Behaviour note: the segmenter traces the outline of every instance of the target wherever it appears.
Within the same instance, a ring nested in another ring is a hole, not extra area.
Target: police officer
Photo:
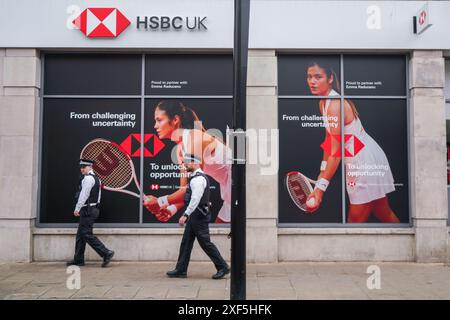
[[[180,247],[179,255],[176,267],[174,270],[167,272],[168,277],[176,277],[183,278],[187,277],[187,271],[191,253],[195,239],[197,239],[201,247],[213,262],[218,272],[211,277],[214,279],[221,279],[230,271],[228,266],[215,245],[211,242],[208,224],[211,218],[211,213],[209,208],[210,186],[209,180],[200,167],[201,160],[194,155],[186,154],[184,157],[184,163],[187,170],[190,174],[184,199],[186,209],[183,215],[179,220],[180,225],[185,225],[185,229]]]
[[[93,226],[95,221],[99,215],[99,207],[101,196],[100,180],[95,174],[92,167],[94,163],[93,161],[85,159],[81,159],[79,163],[82,176],[80,180],[79,188],[76,197],[77,201],[74,212],[74,216],[79,217],[80,219],[76,237],[76,242],[74,259],[66,264],[71,265],[84,266],[84,255],[86,244],[87,242],[103,259],[102,267],[106,267],[109,263],[114,255],[114,251],[107,249],[103,243],[98,238],[93,235]]]

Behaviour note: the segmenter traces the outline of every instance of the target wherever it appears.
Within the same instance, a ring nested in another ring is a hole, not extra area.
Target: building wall
[[[36,210],[38,154],[39,114],[40,62],[37,49],[0,49],[0,206],[0,261],[32,261],[32,229],[35,223]]]
[[[412,208],[413,223],[416,234],[416,260],[422,262],[444,261],[448,253],[447,245],[448,239],[447,225],[448,209],[447,189],[446,176],[446,141],[444,85],[445,81],[444,62],[442,51],[415,51],[412,55],[410,65],[410,92],[411,150],[410,154],[412,166],[412,175],[411,179],[413,187]]]
[[[260,263],[283,261],[400,261],[443,262],[449,260],[450,246],[449,242],[447,187],[445,181],[445,161],[446,147],[444,84],[444,60],[441,51],[413,51],[409,67],[410,72],[409,101],[411,181],[412,186],[411,205],[412,226],[407,228],[278,228],[278,182],[277,175],[260,175],[261,165],[247,165],[246,187],[247,193],[247,261]],[[41,69],[38,49],[0,49],[0,244],[0,262],[11,261],[57,261],[69,259],[73,255],[75,229],[35,227],[38,189],[40,100],[39,95]],[[248,68],[247,117],[247,127],[257,129],[277,129],[277,59],[275,50],[250,50]],[[127,228],[107,228],[95,230],[105,243],[116,251],[118,260],[175,260],[181,239],[182,229],[174,228],[131,229]],[[231,242],[227,237],[228,229],[213,228],[212,237],[228,260]],[[206,256],[196,245],[193,255],[193,260],[207,260]],[[99,259],[92,250],[88,248],[87,259]]]

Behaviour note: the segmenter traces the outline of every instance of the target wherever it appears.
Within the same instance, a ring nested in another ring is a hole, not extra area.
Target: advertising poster
[[[202,124],[204,132],[199,128],[187,129],[183,127],[180,131],[180,140],[192,137],[181,134],[185,130],[195,130],[198,134],[194,139],[202,139],[203,149],[213,147],[212,152],[207,151],[204,155],[203,171],[210,177],[210,197],[213,222],[229,222],[231,195],[231,164],[221,163],[226,151],[225,138],[227,125],[231,127],[232,109],[232,99],[146,99],[145,132],[153,136],[154,141],[159,141],[152,146],[157,153],[153,156],[144,157],[144,169],[143,192],[148,196],[160,197],[166,195],[173,195],[183,187],[182,177],[186,178],[186,173],[182,165],[172,162],[172,152],[181,153],[185,143],[181,141],[173,140],[169,137],[176,133],[170,123],[164,123],[165,117],[173,109],[196,115]],[[167,222],[177,222],[184,209],[182,198],[174,196],[169,198],[171,204],[180,205],[175,215],[168,217]],[[153,214],[150,210],[144,209],[143,222],[158,222],[157,215]],[[210,135],[216,135],[217,138],[211,139]],[[211,130],[215,128],[221,128],[217,131]],[[216,219],[220,212],[220,218]]]
[[[44,95],[72,95],[76,96],[85,95],[141,95],[141,79],[142,59],[141,55],[131,54],[47,54],[44,59],[45,63],[44,68],[45,83],[44,84]]]
[[[41,223],[62,223],[75,222],[77,218],[72,215],[76,202],[74,195],[77,190],[80,173],[78,166],[81,152],[89,142],[100,139],[121,145],[131,134],[140,134],[140,100],[136,99],[55,99],[49,98],[44,101],[44,117],[42,170],[41,187]],[[125,193],[102,190],[101,214],[97,222],[108,222],[139,223],[139,198]],[[132,157],[132,163],[138,177],[140,172],[139,157]],[[126,189],[139,195],[139,191],[132,181]],[[129,181],[123,181],[124,185]],[[109,156],[106,161],[110,161]]]
[[[50,54],[45,56],[45,70],[40,205],[40,223],[70,223],[78,221],[73,214],[80,175],[78,163],[81,156],[95,161],[94,170],[102,181],[101,212],[98,223],[177,223],[179,215],[184,211],[183,194],[185,190],[187,176],[179,157],[172,158],[172,152],[184,153],[183,144],[190,145],[196,132],[195,141],[202,141],[200,154],[206,158],[202,169],[210,178],[211,197],[213,222],[228,223],[230,216],[231,188],[231,164],[227,163],[226,128],[231,126],[232,114],[232,56],[222,55],[147,55],[145,59],[146,67],[142,71],[142,55],[110,54]],[[170,205],[177,210],[167,215],[168,210],[153,210],[150,200],[177,192]],[[172,139],[171,134],[178,130],[186,132],[188,138]],[[142,93],[141,72],[145,72],[145,91]],[[145,206],[140,201],[141,191],[146,201]],[[141,164],[144,169],[141,175]]]
[[[202,96],[200,97],[213,96],[215,97],[226,96],[230,99],[232,95],[233,75],[233,69],[232,56],[220,54],[210,55],[197,54],[189,55],[176,55],[153,54],[151,55],[146,55],[145,65],[146,69],[145,91],[146,95],[159,96]]]
[[[327,55],[287,55],[279,57],[279,97],[280,159],[279,184],[279,223],[286,223],[401,223],[409,223],[408,194],[408,177],[405,70],[405,56],[344,56],[344,69],[340,70],[340,57]],[[342,201],[345,197],[345,215],[342,214]],[[342,92],[344,96],[344,107],[340,108]],[[341,155],[342,141],[344,152],[344,164]],[[345,80],[341,84],[341,71]],[[343,164],[345,176],[341,175]],[[344,112],[341,118],[341,108]]]
[[[344,55],[343,60],[345,70],[344,75],[344,85],[345,95],[350,96],[394,96],[401,97],[406,95],[406,60],[404,55],[391,55],[393,56],[379,55],[375,56],[371,55]]]
[[[395,97],[400,99],[361,99],[355,98],[345,100],[345,123],[346,147],[350,150],[349,155],[345,157],[347,199],[348,197],[347,222],[352,223],[377,222],[382,223],[409,223],[408,196],[408,162],[407,151],[406,99],[402,99],[406,94],[406,61],[404,56],[360,56],[350,55],[344,57],[344,78],[345,94],[353,96]]]
[[[286,56],[281,56],[279,62],[279,94],[294,97],[279,100],[280,157],[279,180],[279,223],[340,223],[342,219],[342,193],[339,132],[340,134],[340,115],[339,82],[340,75],[339,56]],[[315,184],[304,180],[309,179],[316,181],[325,173],[320,166],[325,159],[330,163],[328,167],[327,178],[330,183],[320,205],[314,213],[307,211],[305,207],[299,206],[290,196],[303,196],[304,188],[314,188]],[[294,189],[289,193],[288,180],[291,175],[298,175],[303,178],[299,185],[293,185]],[[322,72],[320,68],[326,68],[328,72],[328,77]],[[314,98],[317,96],[330,96],[324,99]],[[310,98],[299,99],[298,96],[309,96]],[[335,90],[329,90],[330,86]]]
[[[184,152],[192,153],[203,158],[202,170],[210,177],[212,221],[218,223],[230,223],[231,207],[231,163],[227,160],[230,153],[226,145],[226,128],[232,126],[232,61],[230,56],[224,55],[205,56],[201,55],[147,55],[146,60],[146,94],[155,98],[147,98],[145,102],[145,134],[153,135],[158,144],[152,147],[157,150],[150,156],[144,157],[144,171],[143,192],[149,200],[144,207],[143,222],[161,222],[176,223],[184,210],[183,196],[187,181],[186,172],[181,162]],[[157,212],[156,199],[167,195],[168,202],[174,210],[163,214]]]
[[[141,55],[87,54],[47,54],[45,58],[45,72],[43,110],[42,120],[43,124],[41,171],[40,223],[73,223],[79,221],[72,215],[76,203],[75,194],[78,188],[80,173],[78,164],[82,151],[89,143],[100,139],[120,146],[130,135],[141,133],[141,111],[139,99],[130,99],[100,98],[95,96],[134,95],[139,94],[141,86]],[[98,223],[139,223],[139,190],[132,179],[131,170],[133,166],[137,177],[140,173],[139,158],[129,157],[133,160],[127,164],[127,175],[117,176],[119,169],[114,172],[115,177],[123,179],[112,186],[118,190],[122,186],[134,195],[118,192],[102,190],[101,213]],[[98,159],[96,169],[105,173],[115,158],[108,156],[108,148],[103,159]],[[97,142],[91,146],[106,146],[107,144]]]

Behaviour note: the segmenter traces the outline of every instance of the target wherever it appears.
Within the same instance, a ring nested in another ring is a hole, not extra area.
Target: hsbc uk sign
[[[177,16],[173,17],[165,16],[154,16],[148,17],[146,16],[142,17],[138,16],[136,21],[137,29],[143,28],[147,30],[156,30],[160,29],[165,30],[171,30],[169,29],[179,30],[185,28],[191,30],[207,30],[206,21],[206,17],[194,16],[196,17],[185,17]]]
[[[114,38],[120,35],[132,22],[117,8],[85,8],[72,22],[73,25],[89,38]],[[176,16],[172,17],[168,16],[136,16],[136,29],[154,30],[161,30],[166,31],[171,29],[176,30],[187,29],[191,31],[200,30],[207,30],[206,22],[207,16],[199,17],[201,16],[186,17]]]

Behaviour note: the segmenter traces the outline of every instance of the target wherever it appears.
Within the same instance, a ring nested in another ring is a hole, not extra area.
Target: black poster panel
[[[347,222],[352,223],[372,222],[385,223],[409,222],[407,135],[406,114],[406,100],[400,100],[382,99],[378,100],[352,99],[351,102],[357,113],[357,117],[349,117],[353,120],[346,125],[346,148],[350,153],[346,158]]]
[[[228,96],[232,95],[232,83],[233,68],[232,55],[196,55],[146,55],[146,68],[145,91],[146,95],[178,95],[201,96],[224,95]]]
[[[355,55],[344,55],[344,91],[345,95],[376,96],[406,96],[406,61],[404,55],[391,55],[387,56],[383,55],[377,56]]]
[[[200,139],[204,153],[204,161],[203,170],[209,176],[211,185],[212,222],[229,222],[231,197],[231,163],[217,161],[227,158],[219,155],[226,155],[226,127],[231,127],[232,117],[232,99],[145,99],[145,134],[148,140],[145,145],[148,151],[144,159],[144,170],[143,191],[147,196],[160,197],[172,194],[180,189],[180,177],[182,169],[178,163],[172,161],[172,152],[176,153],[182,146],[185,138],[181,132],[187,130],[193,133],[192,120],[197,116],[206,131],[204,135],[195,136],[195,139]],[[143,223],[177,223],[179,218],[185,209],[182,202],[182,197],[170,203],[179,205],[176,214],[166,221],[157,219],[156,215],[146,208],[143,208]],[[182,124],[179,126],[172,121],[175,116],[180,114],[179,108],[183,108],[182,115]],[[198,125],[193,127],[195,132],[201,132],[201,127]],[[173,136],[174,132],[178,132],[180,140]],[[174,115],[171,120],[167,115],[169,114]],[[211,135],[219,138],[211,140]],[[217,216],[223,221],[216,220]],[[175,131],[177,127],[182,130]],[[159,113],[154,111],[159,109]]]
[[[278,89],[279,95],[307,96],[312,95],[326,95],[327,83],[332,77],[333,89],[340,94],[340,57],[337,55],[278,55]],[[318,71],[325,71],[322,74]]]
[[[279,159],[280,163],[279,170],[279,223],[342,223],[342,183],[341,164],[340,161],[327,189],[323,196],[322,202],[318,210],[313,213],[304,212],[295,205],[288,192],[286,185],[286,174],[296,171],[315,181],[320,174],[321,164],[325,152],[329,155],[333,155],[336,159],[340,159],[339,117],[340,111],[333,117],[329,111],[326,123],[322,115],[322,108],[329,100],[327,109],[332,102],[334,107],[340,109],[340,99],[280,99],[278,120],[279,134]]]
[[[129,143],[131,134],[140,134],[140,99],[54,99],[48,98],[44,100],[43,123],[42,154],[40,223],[73,223],[79,221],[73,214],[76,201],[74,195],[77,190],[80,173],[78,163],[83,147],[94,139],[104,139],[120,145],[124,152],[135,153],[138,146]],[[99,223],[139,223],[139,199],[128,194],[102,190],[102,197]],[[132,156],[133,164],[139,179],[139,157]],[[133,180],[126,190],[139,194]]]
[[[45,57],[45,77],[44,90],[46,95],[141,95],[141,76],[142,56],[129,54],[79,54],[47,54]]]

